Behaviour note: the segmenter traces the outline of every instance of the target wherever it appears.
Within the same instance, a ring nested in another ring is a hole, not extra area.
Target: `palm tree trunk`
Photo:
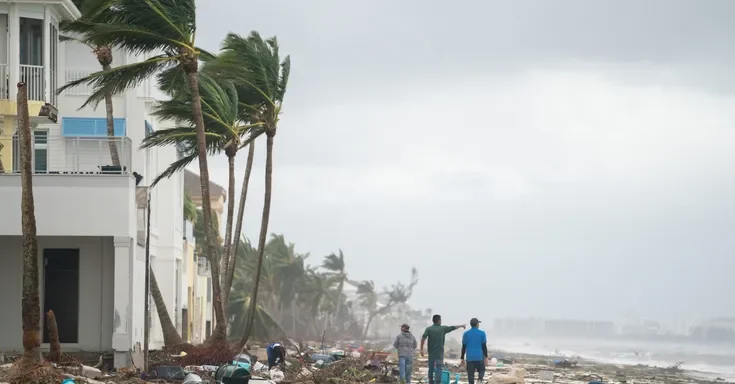
[[[224,273],[226,274],[224,286],[223,288],[226,293],[226,297],[228,297],[233,283],[236,263],[242,230],[246,200],[249,187],[249,181],[252,170],[254,158],[254,140],[249,145],[248,154],[246,162],[245,172],[242,185],[235,230],[232,241],[233,245],[230,250],[229,261]],[[227,302],[225,299],[225,306]]]
[[[338,298],[336,307],[335,312],[334,320],[333,324],[339,321],[340,312],[342,304],[343,292],[344,287],[345,277],[344,271],[342,271],[342,277],[338,286]]]
[[[371,313],[369,316],[364,329],[363,336],[363,341],[366,340],[367,340],[369,328],[375,316],[375,314]]]
[[[234,215],[235,175],[235,169],[236,151],[232,151],[228,149],[227,157],[228,161],[228,201],[226,221],[225,232],[224,249],[221,258],[221,267],[222,275],[220,276],[222,280],[221,284],[222,288],[222,301],[225,314],[225,318],[227,318],[227,306],[230,290],[226,283],[227,277],[227,268],[229,264],[230,252],[232,245],[232,228]]]
[[[170,317],[164,300],[156,280],[155,274],[151,267],[150,274],[150,292],[156,307],[162,330],[164,339],[164,345],[168,347],[185,343],[178,333]]]
[[[113,102],[111,93],[107,93],[105,96],[105,103],[106,115],[107,131],[109,148],[111,156],[112,165],[118,167],[121,165],[117,146],[115,140],[113,110]],[[111,69],[111,67],[108,63],[108,65],[103,65],[103,71],[107,71]]]
[[[22,204],[21,208],[22,218],[23,253],[22,298],[22,323],[23,335],[22,339],[24,349],[23,360],[30,363],[37,363],[41,361],[40,338],[40,316],[38,249],[36,234],[36,224],[32,180],[32,157],[31,134],[27,96],[27,88],[25,83],[18,83],[17,106],[21,156]]]
[[[202,195],[202,203],[205,234],[212,276],[212,283],[213,303],[216,326],[207,343],[226,341],[227,325],[224,313],[224,306],[222,300],[220,280],[220,263],[218,253],[217,236],[212,225],[211,197],[209,187],[209,178],[206,141],[205,131],[198,85],[197,64],[195,60],[194,63],[189,63],[189,68],[184,68],[187,72],[187,79],[192,95],[192,107],[194,120],[196,125],[198,158],[200,174],[200,180]]]
[[[256,304],[261,272],[268,229],[272,191],[273,151],[274,131],[267,130],[265,178],[265,183],[264,202],[258,246],[258,260],[256,270],[255,280],[251,300],[246,327],[240,342],[241,345],[246,345],[253,329]]]

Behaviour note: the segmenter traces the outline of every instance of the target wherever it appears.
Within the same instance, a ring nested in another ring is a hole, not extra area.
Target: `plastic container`
[[[70,378],[68,378],[64,380],[60,383],[63,384],[76,384],[74,380]]]
[[[447,370],[443,370],[442,372],[441,379],[441,383],[444,384],[452,384],[450,383],[451,377],[451,373]]]
[[[455,376],[455,379],[454,384],[459,384],[460,378],[461,376],[458,372]]]

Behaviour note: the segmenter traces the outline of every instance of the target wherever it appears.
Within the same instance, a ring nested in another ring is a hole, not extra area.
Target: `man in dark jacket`
[[[396,338],[394,342],[394,346],[397,350],[399,361],[399,370],[401,383],[409,384],[411,382],[413,361],[413,353],[417,346],[417,342],[410,330],[410,326],[404,323],[401,327],[401,333]]]

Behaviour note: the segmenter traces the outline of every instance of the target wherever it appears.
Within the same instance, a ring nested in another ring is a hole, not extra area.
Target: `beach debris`
[[[514,368],[506,375],[493,375],[490,380],[492,384],[525,384],[525,368]]]
[[[555,360],[554,362],[554,366],[560,368],[569,368],[576,367],[578,363],[576,362],[578,361],[567,360],[569,359],[565,359],[561,360]]]
[[[81,376],[89,378],[94,379],[98,378],[102,376],[102,372],[99,369],[89,366],[81,364],[79,368],[79,376]]]

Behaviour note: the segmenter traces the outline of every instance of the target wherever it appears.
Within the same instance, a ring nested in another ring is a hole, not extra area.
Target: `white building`
[[[88,47],[80,44],[59,42],[58,23],[80,15],[70,0],[0,0],[0,28],[8,30],[0,36],[0,262],[1,313],[0,351],[7,353],[22,351],[21,316],[22,243],[21,238],[21,187],[17,141],[16,85],[20,80],[27,84],[34,141],[33,178],[38,240],[42,311],[53,309],[57,319],[63,351],[114,351],[115,366],[127,366],[142,348],[144,323],[145,217],[146,185],[179,155],[174,147],[140,151],[139,146],[147,132],[164,127],[147,115],[154,102],[150,83],[114,97],[115,139],[107,138],[104,107],[79,109],[91,90],[80,86],[56,97],[56,89],[66,82],[99,70],[99,65]],[[151,252],[152,264],[172,319],[181,327],[183,238],[183,175],[177,175],[151,189]],[[160,347],[163,340],[155,313],[152,317],[151,349]],[[140,59],[115,50],[113,66],[134,62]],[[120,158],[120,167],[111,166],[110,141],[115,142]],[[134,172],[143,176],[137,181]]]

